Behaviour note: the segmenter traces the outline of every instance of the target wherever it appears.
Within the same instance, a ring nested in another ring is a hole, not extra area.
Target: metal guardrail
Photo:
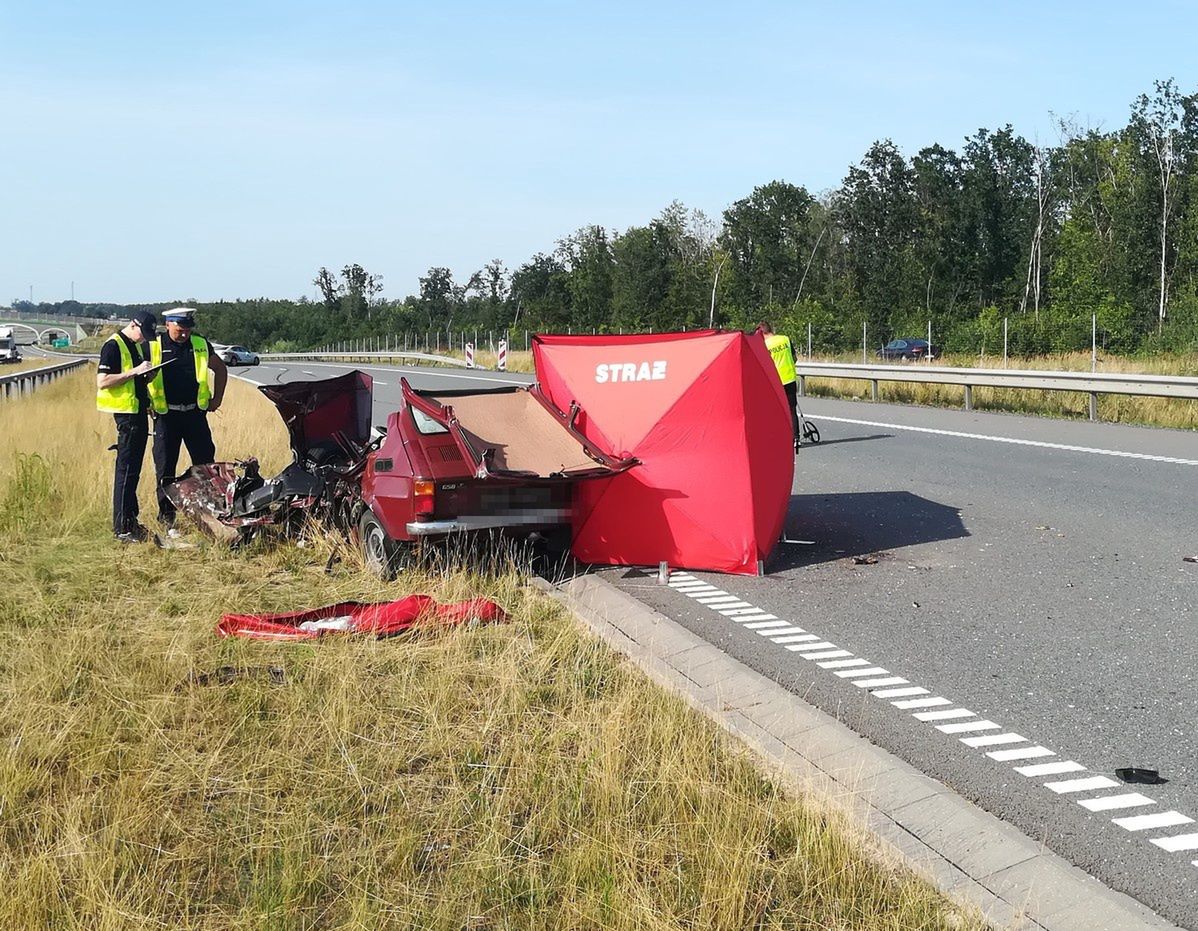
[[[879,382],[885,381],[963,386],[965,410],[973,411],[973,388],[984,387],[1082,392],[1089,394],[1089,415],[1091,420],[1097,421],[1097,399],[1102,393],[1197,400],[1198,396],[1198,378],[1188,376],[969,368],[922,365],[870,365],[801,362],[796,365],[800,396],[806,395],[806,379],[811,377],[865,380],[871,382],[871,400],[878,401]]]
[[[413,359],[436,362],[465,368],[468,364],[463,360],[433,354],[417,352],[351,352],[281,353],[264,353],[259,355],[262,361],[317,359],[331,359],[351,361],[356,360],[384,360]]]
[[[55,379],[68,372],[89,363],[88,359],[76,359],[71,361],[36,369],[28,369],[9,375],[0,375],[0,399],[5,399],[30,393],[39,385]]]

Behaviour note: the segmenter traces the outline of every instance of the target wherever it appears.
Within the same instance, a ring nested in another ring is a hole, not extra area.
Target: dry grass
[[[974,388],[974,409],[1069,418],[1088,418],[1089,397],[1085,393],[988,388]],[[1176,399],[1111,395],[1099,395],[1098,413],[1101,420],[1186,429],[1198,429],[1198,402]],[[889,382],[879,384],[879,400],[886,402],[964,408],[964,388],[954,386]],[[1097,371],[1198,376],[1198,355],[1137,359],[1109,356],[1100,357]],[[1091,371],[1091,356],[1084,352],[1039,357],[1011,358],[1006,368],[1043,371]],[[866,400],[870,398],[870,382],[860,380],[807,378],[808,395]],[[948,355],[937,363],[965,367],[1002,368],[1002,358]],[[861,363],[859,355],[817,360]]]
[[[0,377],[17,373],[26,370],[46,367],[55,364],[56,360],[33,356],[23,355],[22,359],[15,363],[7,362],[0,365]]]
[[[848,818],[831,806],[781,791],[717,730],[587,636],[512,573],[408,575],[389,585],[374,582],[348,558],[332,576],[321,571],[332,541],[231,553],[211,546],[182,551],[119,546],[108,535],[112,421],[92,410],[92,375],[83,372],[0,409],[0,572],[8,593],[0,620],[0,928],[437,929],[973,929],[982,925],[892,863],[879,859]],[[217,640],[212,628],[222,611],[294,609],[347,598],[388,599],[417,590],[450,600],[481,593],[507,605],[512,623],[380,641],[337,640],[289,645]],[[248,386],[233,381],[215,429],[222,458],[258,451],[276,468],[286,458],[282,424]],[[149,510],[152,486],[147,469],[142,498]]]

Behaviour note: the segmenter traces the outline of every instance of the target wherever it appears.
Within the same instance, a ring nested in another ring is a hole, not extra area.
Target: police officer
[[[148,437],[147,415],[150,409],[146,375],[151,365],[146,356],[146,343],[156,335],[156,317],[148,311],[138,311],[123,329],[109,338],[101,348],[97,379],[97,410],[113,414],[117,432],[116,457],[113,492],[113,533],[119,541],[129,543],[147,541],[151,535],[139,521],[137,490]]]
[[[796,366],[797,356],[790,338],[784,335],[775,334],[770,323],[762,321],[757,330],[764,335],[766,345],[781,379],[791,412],[794,449],[798,451],[800,443],[800,427],[797,409],[797,380]]]
[[[155,422],[153,448],[160,522],[174,535],[175,506],[165,495],[163,486],[175,481],[181,442],[186,445],[192,465],[211,464],[215,457],[215,448],[207,418],[208,414],[219,409],[227,382],[227,369],[206,338],[193,334],[195,308],[178,307],[163,313],[166,330],[150,343],[150,360],[153,365],[164,365],[155,374],[148,387]],[[209,371],[213,376],[211,387],[209,383]]]

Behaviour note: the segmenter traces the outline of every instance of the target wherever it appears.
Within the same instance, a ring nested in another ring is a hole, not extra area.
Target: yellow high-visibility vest
[[[796,381],[796,368],[790,338],[784,335],[776,334],[770,334],[765,338],[766,346],[778,371],[781,380],[784,385]]]
[[[120,384],[111,387],[97,389],[96,404],[99,411],[111,413],[139,413],[139,403],[136,390],[135,379],[131,378]],[[118,333],[111,336],[108,341],[116,341],[120,354],[121,373],[130,371],[135,365],[132,355],[126,342]],[[139,355],[138,364],[144,360],[144,348],[139,346]]]
[[[211,394],[208,382],[208,360],[207,341],[202,337],[192,335],[190,339],[192,345],[197,385],[197,404],[200,410],[208,410]],[[165,414],[168,410],[164,387],[162,370],[160,368],[148,385],[152,408],[156,413]],[[150,343],[150,360],[153,365],[161,365],[163,356],[161,339],[168,338],[160,335]]]

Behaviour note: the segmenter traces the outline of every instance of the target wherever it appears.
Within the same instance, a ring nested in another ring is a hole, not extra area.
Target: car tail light
[[[416,519],[422,519],[431,517],[435,509],[435,484],[432,480],[415,479],[414,484],[414,508]]]

